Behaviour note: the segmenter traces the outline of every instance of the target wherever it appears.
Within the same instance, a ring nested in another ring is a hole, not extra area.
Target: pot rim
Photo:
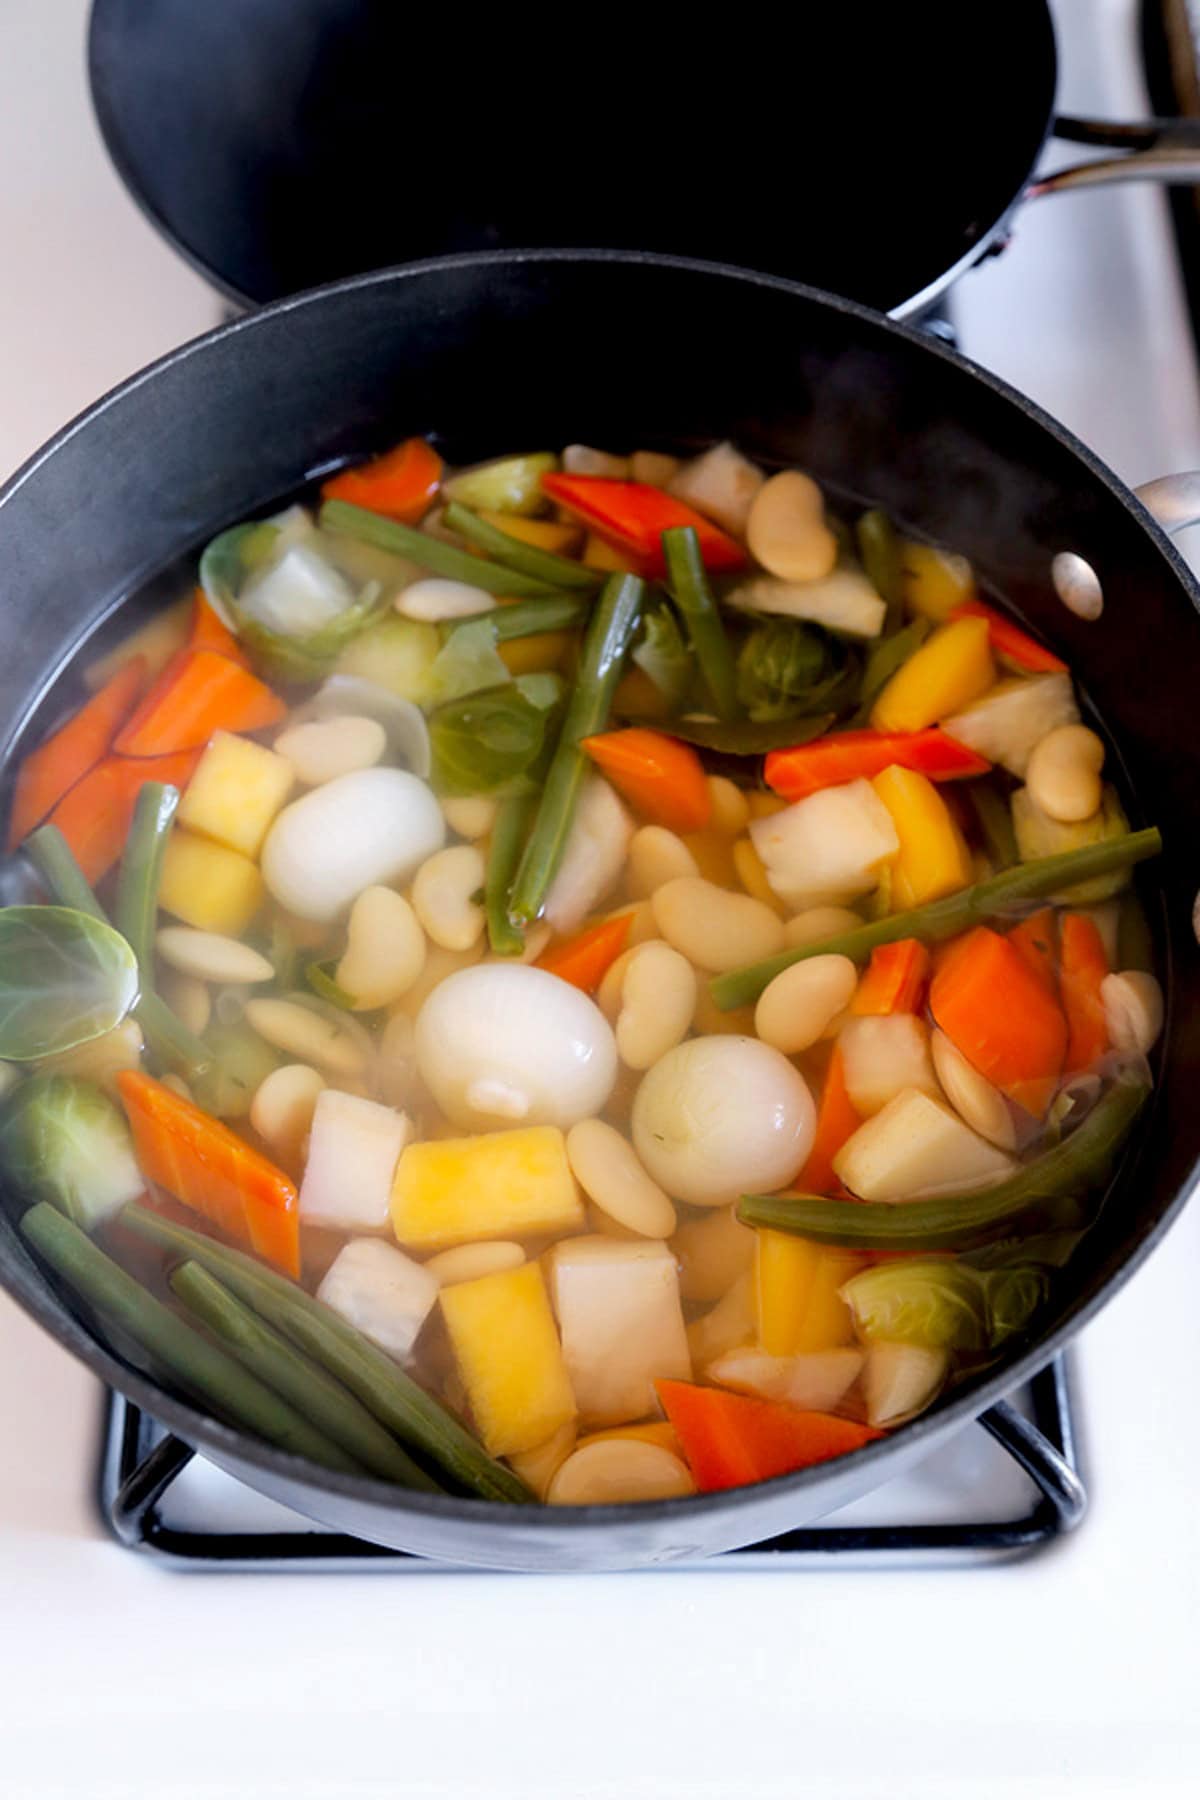
[[[366,1476],[343,1475],[266,1444],[167,1394],[146,1377],[116,1360],[54,1297],[46,1279],[0,1261],[0,1285],[33,1318],[106,1382],[188,1443],[296,1484],[394,1513],[463,1520],[483,1532],[552,1524],[554,1537],[565,1539],[574,1523],[593,1528],[700,1518],[718,1512],[728,1518],[757,1509],[766,1494],[802,1494],[826,1480],[831,1465],[819,1464],[742,1488],[672,1499],[549,1510],[542,1504],[503,1505],[476,1498],[418,1493]],[[899,339],[952,366],[1016,409],[1077,459],[1138,525],[1169,567],[1194,615],[1200,618],[1200,584],[1168,537],[1127,485],[1067,428],[1005,381],[920,329],[855,302],[784,278],[713,262],[640,251],[571,249],[474,252],[422,260],[331,282],[276,301],[189,340],[135,373],[69,421],[0,486],[0,517],[7,502],[63,444],[168,368],[175,367],[269,321],[351,292],[398,284],[431,273],[518,265],[600,263],[708,276],[789,295],[852,319],[887,340]],[[924,1438],[932,1443],[974,1419],[1045,1366],[1088,1321],[1119,1292],[1174,1224],[1200,1180],[1200,1164],[1154,1222],[1136,1238],[1122,1262],[1095,1293],[1072,1304],[1049,1331],[1012,1360],[1001,1359],[992,1371],[882,1439],[854,1452],[854,1464],[869,1476],[866,1488],[882,1483],[888,1464],[902,1455],[910,1461]],[[1122,1167],[1122,1182],[1133,1175],[1152,1106]]]

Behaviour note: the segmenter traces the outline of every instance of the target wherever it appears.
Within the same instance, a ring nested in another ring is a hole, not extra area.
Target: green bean
[[[1049,897],[1072,884],[1134,865],[1159,854],[1163,843],[1157,829],[1151,828],[1025,863],[923,907],[890,915],[849,931],[777,955],[717,977],[709,985],[714,1005],[725,1011],[754,1002],[774,978],[790,965],[817,955],[839,954],[863,964],[876,946],[911,937],[937,943],[991,917],[1003,915],[1022,902]]]
[[[1009,806],[989,782],[970,782],[965,790],[976,817],[985,849],[998,872],[1008,869],[1019,863],[1019,854]]]
[[[426,533],[342,501],[329,500],[321,507],[318,522],[321,528],[360,540],[401,556],[441,576],[462,581],[500,596],[548,595],[554,591],[552,584],[472,555]]]
[[[272,1390],[178,1316],[94,1244],[84,1231],[44,1201],[24,1213],[19,1229],[61,1279],[106,1320],[118,1326],[190,1391],[226,1418],[248,1428],[284,1450],[342,1472],[360,1473],[358,1465]]]
[[[851,1202],[807,1196],[743,1196],[736,1211],[743,1224],[791,1233],[821,1243],[853,1248],[924,1252],[970,1249],[1011,1232],[1021,1222],[1033,1230],[1057,1229],[1064,1224],[1063,1209],[1105,1178],[1151,1089],[1147,1078],[1127,1069],[1113,1084],[1074,1133],[1003,1182],[981,1191],[906,1202]]]
[[[683,717],[671,719],[666,726],[661,718],[639,717],[631,723],[656,731],[668,730],[669,734],[697,747],[728,756],[761,756],[772,750],[796,747],[826,734],[835,721],[836,714],[828,712],[787,720],[754,721],[743,719],[724,721]]]
[[[639,618],[645,594],[645,583],[637,577],[619,572],[610,576],[592,612],[559,741],[544,784],[537,813],[516,874],[508,909],[514,923],[525,927],[537,917],[563,853],[588,764],[581,740],[605,728],[611,704]]]
[[[868,727],[875,702],[892,676],[920,647],[932,630],[931,621],[919,618],[875,642],[869,650],[860,686],[858,708],[849,722],[852,728]]]
[[[714,709],[722,721],[736,721],[742,712],[737,699],[735,667],[720,612],[709,585],[696,531],[691,527],[676,527],[663,532],[661,541],[666,561],[670,592],[683,617],[691,646],[712,698]]]
[[[185,1307],[199,1318],[241,1364],[292,1405],[367,1472],[400,1485],[428,1492],[445,1491],[419,1467],[352,1393],[286,1341],[196,1262],[188,1261],[170,1275],[170,1286]]]
[[[885,602],[887,609],[884,630],[891,631],[903,617],[903,583],[901,551],[892,522],[887,514],[879,509],[872,509],[862,515],[856,523],[855,535],[860,558],[867,577]]]
[[[124,1208],[120,1220],[142,1237],[169,1251],[201,1263],[246,1303],[352,1391],[378,1420],[460,1487],[481,1498],[510,1502],[529,1501],[529,1492],[515,1474],[489,1456],[473,1436],[386,1353],[299,1286],[248,1256],[135,1203]]]
[[[57,826],[46,824],[30,835],[21,846],[57,903],[84,912],[106,923],[110,923]],[[177,1019],[164,1002],[151,990],[141,994],[135,1012],[145,1034],[147,1044],[160,1063],[171,1065],[190,1082],[205,1075],[213,1062],[209,1048]]]
[[[538,548],[515,537],[480,518],[477,513],[460,503],[452,501],[446,508],[444,518],[446,526],[506,567],[555,587],[586,590],[598,587],[603,577],[600,571],[588,568],[577,561]]]
[[[133,950],[140,968],[143,995],[153,988],[154,938],[162,863],[168,837],[180,797],[178,788],[148,781],[139,789],[132,825],[123,852],[119,872],[115,924]]]
[[[492,835],[485,880],[485,908],[490,948],[495,955],[519,956],[524,948],[524,936],[508,917],[508,899],[513,877],[523,849],[537,804],[537,794],[531,793],[509,798],[501,803]]]
[[[486,622],[492,627],[496,644],[548,632],[571,630],[584,623],[590,611],[590,601],[570,594],[516,601],[487,612],[467,615],[442,628],[443,643],[448,643],[456,630]]]

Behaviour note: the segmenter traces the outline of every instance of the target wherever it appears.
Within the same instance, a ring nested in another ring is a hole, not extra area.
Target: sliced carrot
[[[201,752],[195,750],[162,757],[138,758],[107,756],[65,795],[52,812],[49,821],[61,831],[87,880],[93,885],[101,881],[118,860],[131,827],[138,794],[146,781],[158,781],[183,789],[194,772]]]
[[[429,508],[438,490],[443,470],[442,458],[425,439],[413,436],[382,456],[356,467],[342,471],[323,484],[321,492],[324,498],[341,500],[409,524],[416,524]]]
[[[193,650],[210,650],[245,668],[250,668],[250,661],[235,635],[229,629],[213,607],[202,589],[197,588],[194,594],[190,630],[186,648]]]
[[[1067,1022],[1054,996],[1009,939],[982,925],[969,933],[933,976],[929,1002],[935,1021],[974,1067],[1017,1104],[1040,1117],[1044,1113],[1062,1070],[1067,1044]]]
[[[703,560],[710,573],[742,569],[747,559],[742,546],[708,519],[677,498],[648,484],[605,477],[553,473],[542,476],[542,487],[547,496],[628,557],[638,573],[653,577],[665,574],[665,559],[661,544],[662,533],[669,528],[689,526],[696,531]]]
[[[8,849],[14,848],[51,813],[63,796],[94,767],[107,750],[133,706],[146,674],[146,660],[138,655],[122,665],[67,723],[27,756],[22,763],[16,780],[8,837]]]
[[[823,789],[862,778],[872,779],[893,764],[923,774],[934,782],[949,782],[986,773],[992,765],[984,758],[935,725],[916,732],[889,732],[867,729],[837,732],[804,744],[768,752],[763,773],[768,786],[789,801],[797,801]]]
[[[115,740],[115,750],[128,756],[160,756],[204,746],[218,729],[245,734],[279,722],[286,714],[285,704],[270,688],[236,663],[212,651],[185,649],[168,665]]]
[[[851,1102],[846,1088],[843,1059],[839,1047],[835,1044],[821,1092],[813,1144],[808,1159],[795,1182],[800,1191],[831,1195],[839,1185],[832,1166],[833,1159],[863,1121]]]
[[[1049,993],[1057,994],[1056,968],[1058,935],[1057,918],[1054,908],[1046,907],[1029,916],[1007,933],[1008,940]]]
[[[709,824],[712,807],[711,794],[703,766],[694,748],[676,739],[646,728],[632,727],[582,739],[582,747],[626,800],[649,821],[680,833],[701,831]]]
[[[699,1491],[710,1492],[749,1484],[816,1464],[858,1449],[885,1434],[877,1429],[827,1414],[806,1411],[678,1381],[662,1380],[655,1383],[659,1399],[677,1435]]]
[[[1069,1033],[1064,1071],[1067,1075],[1089,1068],[1108,1052],[1109,1042],[1101,984],[1110,971],[1101,935],[1093,919],[1083,914],[1067,912],[1062,916],[1060,924],[1060,987]]]
[[[951,620],[972,616],[985,618],[988,623],[990,644],[993,652],[1025,671],[1033,673],[1065,672],[1069,665],[1001,614],[980,601],[972,600],[956,606],[948,615]]]
[[[930,953],[918,940],[909,938],[878,946],[872,952],[868,967],[860,981],[851,1004],[851,1012],[857,1015],[884,1015],[902,1013],[916,1013],[921,1010],[930,972]]]
[[[138,1162],[146,1178],[293,1277],[300,1274],[298,1193],[288,1177],[223,1124],[140,1071],[122,1071],[116,1081],[130,1123]]]
[[[610,966],[624,950],[633,922],[633,913],[625,913],[581,932],[551,947],[538,960],[536,966],[553,974],[588,993],[594,992]]]

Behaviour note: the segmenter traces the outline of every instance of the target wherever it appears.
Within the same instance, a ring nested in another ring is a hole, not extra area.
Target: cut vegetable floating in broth
[[[1165,1007],[1140,885],[1163,844],[1136,813],[1100,724],[1084,726],[1069,664],[1011,618],[981,569],[887,516],[724,442],[685,458],[601,442],[519,451],[455,469],[429,439],[413,435],[212,539],[173,605],[132,636],[51,701],[12,783],[7,840],[48,901],[0,909],[0,1171],[26,1239],[112,1347],[227,1423],[330,1470],[505,1504],[677,1503],[862,1451],[1037,1331],[1146,1105]]]

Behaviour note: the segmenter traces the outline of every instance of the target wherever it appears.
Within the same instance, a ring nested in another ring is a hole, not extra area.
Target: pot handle
[[[1200,120],[1171,118],[1122,123],[1063,116],[1054,120],[1053,135],[1067,141],[1115,149],[1125,154],[1072,165],[1032,181],[1024,192],[1028,200],[1059,192],[1139,181],[1155,181],[1168,185],[1191,185],[1200,183]]]
[[[1200,521],[1200,471],[1188,471],[1151,480],[1135,488],[1134,493],[1161,528],[1170,534],[1174,534]]]

